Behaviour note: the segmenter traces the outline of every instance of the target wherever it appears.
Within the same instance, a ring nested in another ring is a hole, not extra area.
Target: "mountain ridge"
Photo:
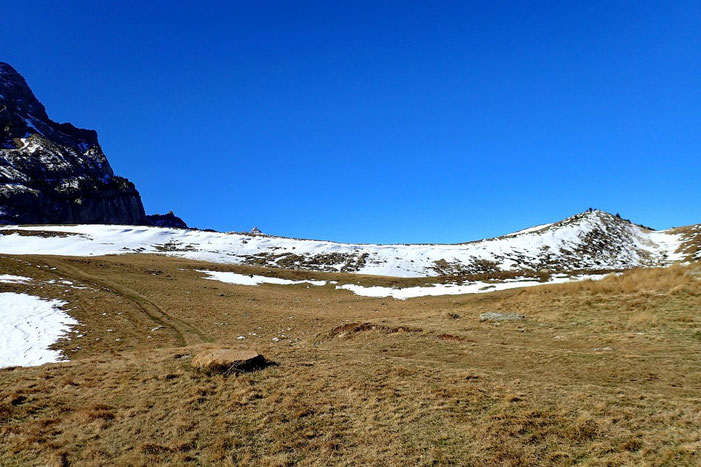
[[[8,226],[0,227],[0,254],[53,254],[83,256],[134,253],[153,253],[212,262],[309,271],[340,272],[399,277],[455,276],[464,275],[494,275],[548,272],[614,271],[642,267],[667,266],[675,262],[701,259],[701,224],[656,232],[603,211],[592,210],[572,216],[537,230],[459,244],[357,244],[279,237],[270,235],[152,227],[95,225]]]

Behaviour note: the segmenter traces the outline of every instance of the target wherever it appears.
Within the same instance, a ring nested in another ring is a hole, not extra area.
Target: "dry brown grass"
[[[563,465],[698,465],[701,446],[701,285],[696,266],[634,271],[598,282],[559,285],[475,295],[418,298],[406,301],[365,298],[327,286],[236,286],[205,280],[194,269],[206,267],[241,272],[268,273],[256,268],[216,266],[170,258],[144,255],[95,258],[3,257],[0,262],[3,271],[43,279],[60,278],[73,266],[102,282],[81,282],[88,290],[37,285],[0,285],[4,289],[19,289],[67,299],[85,328],[58,347],[71,351],[72,362],[39,367],[0,370],[0,463],[13,465],[140,465],[173,464],[274,465],[358,464]],[[233,378],[202,374],[191,368],[190,359],[198,350],[212,345],[255,349],[279,365]],[[323,278],[369,284],[402,282],[394,279],[275,270],[276,275],[291,278]],[[521,322],[481,323],[478,314],[491,311],[519,312],[528,318]],[[172,318],[161,329],[134,297],[142,297]],[[213,342],[182,346],[180,321]]]
[[[593,292],[612,294],[638,294],[649,295],[668,294],[682,292],[697,291],[701,282],[701,267],[695,265],[676,265],[666,268],[639,269],[625,272],[618,275],[611,275],[600,281],[582,281],[568,284],[567,287],[571,290],[582,290],[586,289]]]

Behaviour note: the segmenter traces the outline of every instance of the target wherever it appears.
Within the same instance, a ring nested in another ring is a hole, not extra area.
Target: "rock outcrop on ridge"
[[[38,101],[22,76],[10,65],[0,62],[0,224],[33,224],[42,223],[82,224],[91,223],[114,224],[143,224],[147,222],[140,195],[131,181],[114,174],[99,144],[96,131],[76,128],[69,123],[57,123],[49,118],[43,105]]]
[[[151,226],[162,227],[189,229],[188,225],[178,216],[174,215],[173,211],[169,211],[168,213],[164,214],[154,214],[146,216],[146,223]]]

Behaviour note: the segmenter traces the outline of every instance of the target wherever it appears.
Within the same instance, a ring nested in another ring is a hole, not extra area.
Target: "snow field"
[[[42,231],[50,235],[30,236],[16,234],[0,235],[0,254],[46,254],[76,256],[88,256],[131,253],[158,253],[196,260],[233,264],[246,264],[252,257],[264,258],[267,266],[277,266],[276,261],[283,257],[292,258],[292,267],[340,272],[347,262],[359,264],[350,272],[398,277],[417,277],[436,276],[442,273],[435,268],[438,262],[461,268],[484,262],[495,264],[502,271],[542,268],[544,258],[566,265],[575,264],[568,269],[621,269],[642,266],[667,265],[681,257],[676,252],[681,244],[681,236],[667,231],[650,231],[633,224],[624,224],[606,213],[596,211],[577,216],[556,224],[546,224],[501,237],[462,244],[398,244],[394,245],[333,243],[329,241],[305,240],[268,236],[135,226],[95,225],[60,226],[0,226],[0,233],[5,230]],[[587,235],[603,232],[612,235],[616,244],[615,254],[591,253],[575,253],[588,246]],[[341,259],[330,263],[317,259],[328,255],[341,255]]]

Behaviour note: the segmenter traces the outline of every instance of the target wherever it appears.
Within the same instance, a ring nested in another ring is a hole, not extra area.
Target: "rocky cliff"
[[[146,219],[140,196],[133,183],[114,174],[99,144],[95,131],[76,128],[68,123],[59,124],[49,118],[44,107],[36,98],[22,76],[10,65],[0,62],[0,224],[65,223],[144,224]]]

